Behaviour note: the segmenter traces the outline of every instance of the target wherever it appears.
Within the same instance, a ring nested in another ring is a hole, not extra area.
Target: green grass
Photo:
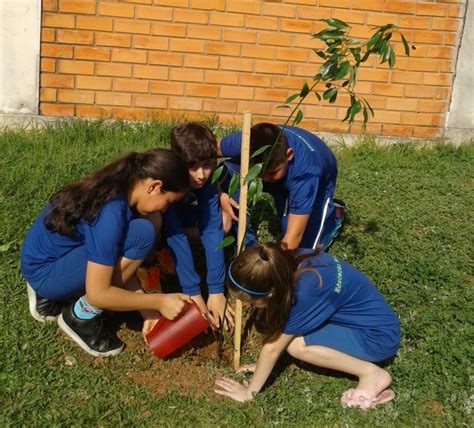
[[[58,333],[56,324],[39,324],[28,315],[25,287],[18,269],[19,248],[28,228],[52,193],[60,186],[96,169],[124,152],[167,144],[171,123],[131,124],[75,121],[56,124],[30,132],[11,131],[0,134],[0,283],[3,300],[1,326],[2,345],[0,384],[0,426],[206,426],[213,425],[234,426],[261,425],[308,426],[467,426],[472,424],[472,352],[469,345],[472,340],[472,266],[474,145],[472,141],[458,148],[442,144],[421,148],[409,143],[382,148],[369,142],[335,150],[339,163],[338,197],[346,201],[350,215],[340,240],[332,247],[331,252],[349,261],[372,278],[400,316],[403,336],[398,356],[388,369],[393,375],[397,401],[365,414],[353,409],[342,409],[338,401],[343,391],[353,385],[353,381],[341,376],[326,376],[283,363],[268,387],[251,403],[239,404],[212,394],[208,388],[191,398],[187,392],[174,388],[164,395],[158,395],[143,383],[134,382],[129,373],[139,369],[153,373],[155,360],[141,350],[128,349],[118,356],[98,362],[85,354]],[[215,367],[210,360],[205,369],[212,377],[230,369]],[[71,367],[64,363],[64,355],[74,356],[76,364]],[[243,355],[243,362],[253,360],[255,351]],[[138,340],[139,334],[131,331],[130,336]],[[193,380],[193,371],[188,364],[189,376]]]

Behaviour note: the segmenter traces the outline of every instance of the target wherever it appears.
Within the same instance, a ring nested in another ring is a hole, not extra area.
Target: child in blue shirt
[[[209,312],[217,327],[223,321],[227,329],[231,329],[233,325],[232,309],[229,305],[226,311],[226,298],[224,294],[225,276],[224,252],[220,244],[224,237],[222,222],[222,214],[219,205],[217,188],[211,182],[210,177],[216,166],[217,155],[216,148],[217,143],[213,134],[204,124],[189,122],[176,127],[171,132],[171,148],[184,159],[189,169],[190,185],[191,190],[181,202],[172,205],[163,216],[163,234],[167,244],[171,251],[180,283],[184,293],[190,295],[203,313]],[[201,292],[201,276],[196,272],[189,240],[194,236],[204,247],[207,271],[207,284],[209,296],[206,304]]]
[[[313,134],[305,130],[290,126],[282,127],[267,123],[258,123],[251,128],[250,141],[250,155],[266,145],[270,145],[279,140],[271,153],[269,149],[249,160],[253,163],[268,162],[262,176],[264,184],[263,190],[273,196],[280,220],[283,233],[282,246],[287,249],[306,248],[315,248],[319,243],[328,248],[343,221],[335,207],[333,197],[336,186],[337,170],[337,162],[335,156],[324,142]],[[238,172],[241,147],[241,133],[234,133],[223,138],[219,144],[219,155],[232,158],[226,162],[230,174]],[[238,220],[233,211],[232,206],[236,207],[235,201],[231,201],[226,194],[221,196],[221,207],[225,215],[225,223],[229,225],[229,219]],[[247,237],[247,244],[252,245],[256,241],[250,231]]]
[[[182,159],[170,150],[153,149],[142,153],[132,152],[74,183],[67,185],[56,192],[31,227],[23,242],[20,265],[22,274],[27,281],[30,312],[37,321],[53,320],[59,315],[58,321],[59,327],[87,352],[95,356],[106,356],[118,354],[123,348],[123,343],[107,326],[102,314],[103,310],[120,311],[140,310],[145,317],[143,333],[148,333],[161,315],[172,320],[183,311],[190,298],[183,294],[143,294],[135,272],[154,247],[159,213],[172,203],[183,197],[188,188],[188,171]]]
[[[350,265],[326,253],[308,250],[289,251],[274,243],[248,248],[238,256],[229,268],[229,288],[236,297],[259,308],[259,315],[256,320],[257,330],[264,334],[264,344],[256,365],[242,367],[241,371],[255,372],[249,384],[244,385],[227,378],[216,381],[217,392],[239,401],[251,400],[266,382],[281,353],[285,350],[293,357],[317,366],[350,374],[359,378],[357,388],[346,391],[341,399],[343,405],[368,409],[394,398],[394,392],[387,389],[391,383],[391,377],[388,372],[374,363],[386,360],[394,356],[399,346],[400,338],[399,322],[396,314],[368,278]]]

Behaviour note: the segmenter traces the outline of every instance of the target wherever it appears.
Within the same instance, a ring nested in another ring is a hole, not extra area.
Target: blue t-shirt
[[[88,260],[102,265],[115,266],[123,250],[122,246],[127,232],[129,223],[134,216],[128,205],[126,194],[121,194],[108,201],[100,210],[96,218],[90,223],[80,220],[76,226],[73,236],[65,236],[51,231],[46,228],[44,221],[50,205],[45,207],[33,224],[24,240],[21,252],[21,272],[27,280],[32,282],[41,281],[47,274],[51,264],[72,250],[80,246],[85,246]]]
[[[293,214],[308,214],[312,212],[315,206],[321,205],[325,198],[332,197],[335,191],[337,174],[337,162],[335,156],[326,144],[319,138],[313,134],[303,129],[290,126],[286,126],[283,131],[289,146],[294,152],[293,159],[289,162],[287,172],[280,182],[267,185],[265,190],[272,194],[281,191],[287,192],[288,202],[287,212]],[[220,147],[222,154],[227,157],[231,157],[233,162],[240,163],[241,139],[241,133],[235,133],[225,137],[221,140]]]
[[[317,330],[326,323],[335,324],[348,327],[355,331],[361,343],[367,352],[382,359],[394,354],[398,348],[400,339],[400,330],[398,318],[390,306],[369,279],[355,268],[345,262],[325,253],[304,261],[302,267],[312,269],[302,273],[296,282],[294,301],[290,309],[284,330],[284,334],[299,335],[306,335]]]
[[[194,296],[201,293],[200,285],[201,279],[195,269],[192,252],[183,226],[187,224],[191,225],[194,221],[188,221],[197,215],[197,225],[199,229],[201,241],[205,251],[207,274],[207,282],[209,294],[224,293],[225,265],[223,249],[219,245],[224,237],[221,212],[218,199],[218,191],[209,179],[202,188],[193,190],[196,201],[196,207],[182,201],[172,204],[164,214],[163,219],[163,234],[170,249],[175,263],[179,281],[184,293]]]

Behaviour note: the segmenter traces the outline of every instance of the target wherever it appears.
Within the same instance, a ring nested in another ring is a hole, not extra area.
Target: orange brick
[[[56,13],[43,13],[42,18],[42,26],[45,27],[68,28],[74,28],[75,24],[75,17],[71,15],[60,14]]]
[[[113,27],[113,22],[112,18],[102,17],[82,16],[78,15],[76,18],[76,27],[79,29],[86,29],[104,31],[112,31]]]
[[[322,8],[315,7],[314,4],[309,6],[300,5],[298,8],[298,18],[308,19],[314,21],[321,19],[327,19],[332,17],[332,12],[330,9]],[[338,14],[343,10],[339,9],[336,14]],[[278,7],[281,5],[274,5]]]
[[[441,135],[442,130],[440,128],[432,127],[426,128],[428,127],[415,127],[414,129],[413,136],[419,138],[439,138]]]
[[[159,108],[166,108],[168,104],[167,103],[167,98],[159,95],[135,95],[133,98],[133,105],[138,107]]]
[[[180,9],[176,9],[174,12],[174,21],[177,22],[189,23],[204,24],[208,24],[209,20],[209,12],[200,10]]]
[[[96,0],[60,0],[59,5],[59,11],[63,13],[91,14],[96,14]]]
[[[433,86],[427,86],[415,85],[417,86],[409,85],[405,85],[405,97],[411,97],[416,96],[417,98],[438,99],[444,100],[450,94],[446,88],[441,88]]]
[[[365,81],[384,82],[388,82],[390,77],[390,71],[388,70],[372,69],[361,69],[363,68],[359,69],[358,77],[358,81]]]
[[[112,49],[112,62],[140,63],[145,64],[147,61],[147,52],[133,49]]]
[[[350,10],[350,9],[346,10],[342,9],[337,11],[337,19],[343,20],[345,22],[349,24],[366,24],[367,16],[371,17],[372,16],[378,16],[378,14],[374,13],[369,14],[366,12]],[[386,20],[384,24],[390,21]],[[319,31],[319,28],[316,30]]]
[[[402,85],[397,84],[379,83],[373,83],[372,86],[372,92],[373,94],[398,97],[402,97],[404,92],[404,86]]]
[[[52,59],[45,58],[41,58],[41,71],[44,72],[50,72],[54,73],[56,69],[56,60]]]
[[[56,104],[40,103],[40,111],[41,115],[46,116],[74,116],[74,105]]]
[[[443,113],[447,111],[448,106],[448,102],[443,100],[440,101],[436,101],[420,99],[418,102],[418,111],[420,112],[439,113]]]
[[[314,64],[301,64],[293,63],[295,64],[290,64],[290,74],[293,76],[300,76],[311,77],[318,73],[319,67]]]
[[[61,102],[75,104],[94,104],[94,92],[90,91],[70,90],[68,89],[58,90],[58,101]]]
[[[386,3],[386,12],[390,12],[402,14],[414,14],[416,6],[415,2],[407,1],[395,1],[391,0]]]
[[[255,91],[255,99],[261,101],[271,101],[283,103],[287,98],[289,94],[288,95],[288,91],[284,90],[264,89],[256,88]]]
[[[222,58],[221,59],[221,69],[223,70],[246,71],[253,71],[253,60],[236,58],[230,58],[224,57]]]
[[[382,26],[387,24],[388,23],[398,25],[399,20],[399,16],[397,15],[390,14],[384,13],[368,13],[367,24],[373,26]]]
[[[348,129],[349,127],[347,124],[336,121],[324,120],[319,122],[318,131],[322,132],[341,133],[348,133]]]
[[[291,34],[285,34],[270,32],[259,32],[259,44],[262,45],[286,46],[291,46],[292,38]]]
[[[111,117],[111,109],[102,107],[90,106],[77,105],[76,108],[76,116],[80,117],[95,118],[107,118]]]
[[[76,88],[79,89],[102,90],[112,90],[112,78],[99,77],[81,76],[77,76],[76,81]]]
[[[260,87],[268,88],[271,87],[272,77],[265,75],[249,74],[239,73],[238,81],[239,85],[245,86]],[[236,82],[225,82],[232,84]]]
[[[131,18],[135,16],[134,15],[135,6],[130,4],[119,3],[111,2],[99,2],[99,15],[106,16],[123,17],[127,17]]]
[[[278,30],[278,25],[279,19],[275,17],[268,17],[260,16],[246,15],[245,20],[245,28],[253,28],[261,30]]]
[[[440,67],[439,71],[442,73],[454,73],[455,69],[455,65],[454,61],[450,60],[442,60],[444,59],[440,60]]]
[[[303,33],[307,34],[311,32],[313,23],[310,21],[297,20],[281,19],[280,22],[280,31],[294,32],[299,33]]]
[[[110,48],[100,48],[82,47],[78,46],[80,47],[75,47],[74,52],[74,59],[83,59],[101,61],[110,61]]]
[[[385,0],[353,0],[352,3],[352,8],[355,9],[371,10],[380,11],[384,11],[385,7]]]
[[[164,80],[168,78],[168,67],[155,66],[135,65],[133,69],[133,77],[135,78],[160,79]]]
[[[450,46],[457,46],[459,43],[460,36],[458,34],[454,33],[446,33],[445,36],[445,45]]]
[[[114,79],[113,86],[114,91],[124,92],[141,93],[148,93],[149,82],[144,80],[130,79]]]
[[[191,0],[191,5],[190,5],[192,9],[218,10],[222,11],[225,9],[226,1],[227,0]]]
[[[73,50],[72,46],[64,46],[52,44],[41,44],[41,57],[68,58],[73,58]]]
[[[174,95],[184,95],[184,84],[180,82],[168,82],[165,81],[161,82],[151,82],[150,85],[151,93],[156,93]]]
[[[120,93],[112,92],[96,92],[96,104],[102,105],[123,106],[131,106],[131,94]]]
[[[230,12],[234,12],[248,14],[252,14],[261,15],[261,2],[250,1],[232,0],[226,0],[226,11]]]
[[[419,126],[436,126],[440,125],[441,121],[442,115],[437,115],[429,113],[413,113],[401,112],[401,124],[405,124]]]
[[[242,57],[252,58],[256,58],[273,59],[274,57],[274,48],[272,47],[249,46],[248,46],[244,45],[241,49],[241,53]]]
[[[173,16],[173,12],[172,8],[151,6],[136,6],[135,13],[135,18],[145,19],[165,21],[171,21]]]
[[[314,39],[312,39],[310,35],[293,35],[293,46],[297,48],[304,48],[308,49],[321,48],[321,44]]]
[[[409,70],[415,71],[419,71],[436,72],[439,70],[439,60],[431,59],[410,58],[409,61]]]
[[[418,43],[424,43],[442,45],[443,43],[443,34],[439,32],[429,31],[414,31],[413,34],[412,41],[415,45]]]
[[[91,45],[93,42],[93,33],[90,31],[81,30],[77,31],[73,30],[57,30],[57,42],[60,43],[74,44]]]
[[[319,0],[319,6],[337,8],[350,8],[351,6],[351,0]]]
[[[187,52],[200,53],[204,53],[205,46],[205,42],[200,40],[178,39],[170,39],[170,51],[175,52]]]
[[[300,77],[290,77],[274,76],[273,79],[273,87],[277,88],[288,89],[301,89],[305,81],[305,79]]]
[[[329,105],[319,106],[309,105],[305,105],[303,109],[304,110],[304,114],[307,118],[312,117],[310,118],[327,119],[325,120],[332,119],[338,119],[338,109]],[[282,103],[286,98],[280,98],[279,102]],[[288,96],[289,94],[285,95]]]
[[[150,34],[151,27],[151,23],[141,20],[136,20],[116,18],[114,25],[114,31],[119,32],[137,34]]]
[[[193,55],[189,54],[184,57],[184,66],[192,68],[213,69],[218,69],[219,65],[219,58],[210,56],[202,55]]]
[[[169,79],[172,81],[191,82],[204,82],[204,70],[188,69],[181,68],[177,69],[175,68],[170,70],[170,75]]]
[[[42,28],[41,31],[41,42],[54,42],[55,40],[55,30],[50,28]]]
[[[217,42],[207,42],[207,54],[214,54],[222,56],[240,56],[240,45],[236,44]]]
[[[441,16],[443,17],[448,16],[449,9],[448,5],[437,3],[418,3],[416,6],[416,14],[423,16],[423,15],[430,16]]]
[[[133,35],[133,48],[139,48],[157,50],[167,50],[169,42],[167,38],[154,36],[149,36]]]
[[[148,120],[153,114],[153,110],[143,108],[129,107],[114,107],[112,110],[112,117],[115,118],[130,120]]]
[[[274,61],[256,60],[255,65],[255,71],[258,73],[282,74],[288,74],[289,67],[288,62],[278,61]]]
[[[185,87],[185,96],[206,97],[217,98],[219,95],[219,87],[207,84],[199,84],[187,83]]]
[[[58,72],[66,74],[72,74],[93,75],[94,73],[94,63],[90,62],[71,60],[58,60]]]
[[[61,75],[41,73],[40,87],[67,88],[74,88],[74,77],[72,76]]]
[[[221,26],[219,25],[225,26],[240,27],[240,28],[244,26],[244,16],[240,14],[235,14],[224,12],[211,11],[210,14],[209,22],[211,26]]]
[[[413,133],[413,127],[411,126],[394,125],[390,124],[384,124],[382,130],[382,135],[391,136],[407,137],[411,137]]]
[[[42,0],[42,10],[45,11],[51,11],[56,12],[58,9],[58,0]]]
[[[43,102],[55,102],[56,100],[56,94],[57,90],[56,89],[48,88],[41,88],[40,93],[40,101]]]
[[[395,83],[404,83],[421,84],[422,82],[423,77],[423,73],[419,72],[392,71],[391,76],[391,81]]]
[[[160,35],[170,37],[186,37],[186,30],[187,26],[183,24],[173,24],[162,22],[157,23],[152,23],[152,35]]]
[[[242,112],[247,111],[251,111],[253,115],[269,115],[271,111],[271,105],[267,102],[245,101],[238,101],[237,107],[237,111]]]
[[[459,29],[462,22],[462,20],[453,18],[445,18],[447,19],[439,18],[433,18],[432,29],[435,30],[439,30],[457,32]]]
[[[235,73],[231,72],[219,71],[214,71],[206,70],[205,75],[205,82],[209,83],[220,84],[232,84],[234,85],[238,83],[239,76]]]
[[[425,30],[429,29],[430,22],[429,21],[426,17],[404,16],[400,16],[399,22],[399,26],[402,28],[407,29],[418,29]]]
[[[462,5],[451,5],[449,8],[449,17],[454,17],[461,18],[463,17],[464,9]]]
[[[156,65],[177,66],[183,66],[183,61],[184,55],[180,54],[164,52],[148,52],[148,63],[151,65]]]
[[[423,79],[423,84],[428,85],[444,86],[448,86],[451,87],[452,83],[452,74],[425,73]]]
[[[188,7],[189,5],[189,0],[154,0],[153,4],[158,5],[172,6],[179,7]]]
[[[105,76],[126,77],[131,77],[132,70],[132,66],[127,64],[100,63],[96,63],[96,76]]]
[[[95,33],[96,45],[103,46],[126,47],[131,47],[131,36],[127,34],[120,34],[112,33],[114,34],[106,33]]]
[[[455,57],[456,51],[454,48],[450,47],[439,47],[427,46],[426,49],[426,56],[429,58],[446,58],[450,59]]]
[[[194,38],[198,39],[213,40],[221,40],[222,36],[222,30],[218,28],[214,28],[206,26],[190,25],[188,28],[187,37],[192,39]]]
[[[257,39],[257,31],[240,30],[228,29],[223,29],[223,41],[237,42],[244,43],[256,43]]]
[[[281,47],[276,49],[276,60],[284,60],[298,62],[304,62],[308,61],[308,52],[306,49],[290,48],[283,48]]]
[[[264,1],[263,6],[262,14],[266,16],[275,16],[292,18],[296,17],[296,12],[297,8],[295,5],[281,4],[277,4],[265,2]],[[310,17],[306,16],[304,17],[307,19]],[[301,8],[304,6],[300,6],[300,10]],[[311,8],[314,9],[316,8]],[[301,16],[301,11],[300,14]]]
[[[388,97],[386,102],[386,106],[387,110],[406,111],[413,111],[413,112],[417,110],[418,101],[417,99],[395,98]]]
[[[235,113],[237,108],[237,100],[225,100],[217,99],[215,100],[203,100],[203,110],[210,112],[218,112],[220,117],[220,113]]]
[[[254,89],[250,87],[228,86],[221,86],[220,91],[220,99],[228,99],[226,98],[234,99],[244,99],[249,100],[253,99],[254,93]]]
[[[176,98],[170,97],[168,105],[170,109],[180,110],[184,111],[193,110],[198,111],[202,111],[202,107],[203,101],[200,99],[195,99],[187,97],[181,98]]]

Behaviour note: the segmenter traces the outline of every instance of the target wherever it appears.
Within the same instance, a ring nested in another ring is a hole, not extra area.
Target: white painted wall
[[[0,114],[38,114],[40,42],[41,8],[41,0],[0,0]]]

